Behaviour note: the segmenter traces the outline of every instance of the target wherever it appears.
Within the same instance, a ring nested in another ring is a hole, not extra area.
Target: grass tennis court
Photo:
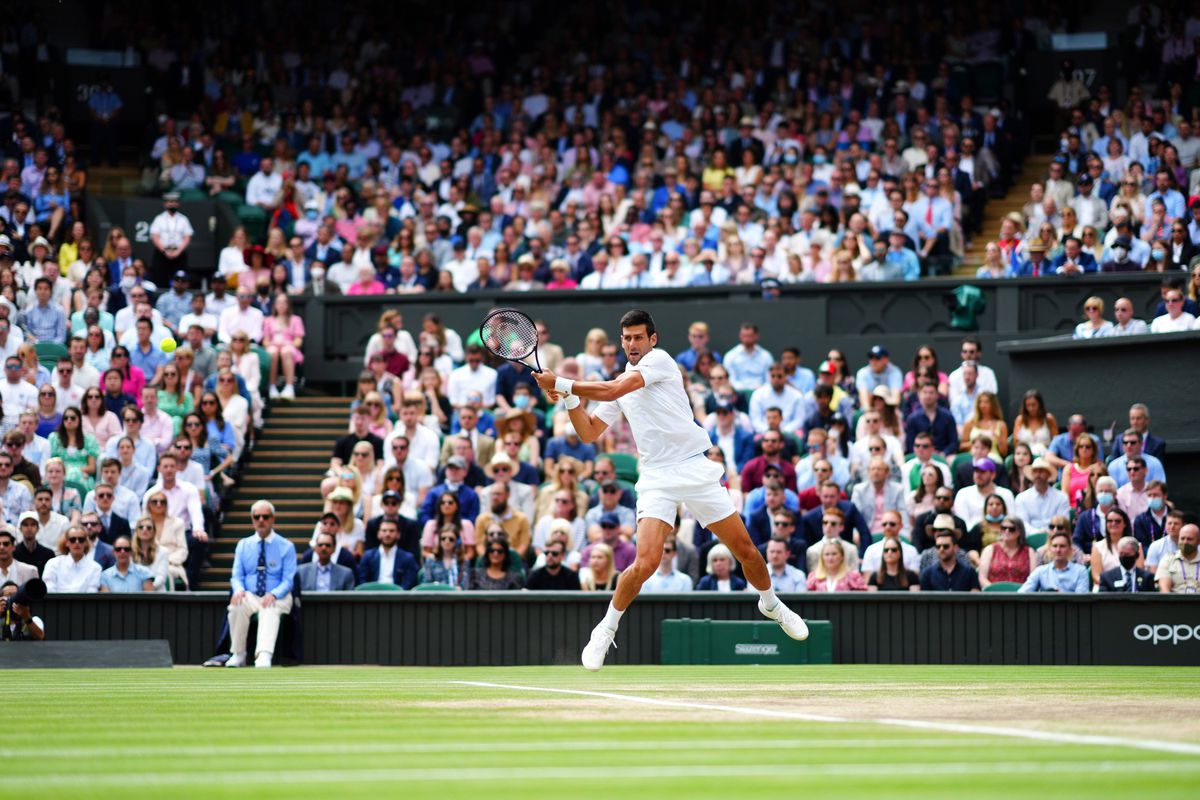
[[[313,668],[276,670],[15,671],[7,674],[4,796],[44,798],[349,798],[378,797],[433,798],[717,798],[818,796],[933,797],[1194,797],[1200,776],[1200,668],[839,666],[809,667],[608,667],[596,676],[569,667],[465,669]],[[1040,740],[1001,734],[1017,727]]]

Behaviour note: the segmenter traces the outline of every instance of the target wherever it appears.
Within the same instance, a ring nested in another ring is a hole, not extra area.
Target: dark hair
[[[645,325],[647,336],[651,336],[657,333],[653,319],[649,313],[640,309],[633,309],[622,316],[619,326],[621,330],[630,327]]]
[[[64,414],[69,411],[74,413],[79,422],[73,434],[69,434],[65,428],[65,422],[61,419],[56,431],[60,444],[64,447],[74,446],[80,449],[84,449],[86,444],[82,421],[83,416],[78,407],[71,406],[64,410]]]

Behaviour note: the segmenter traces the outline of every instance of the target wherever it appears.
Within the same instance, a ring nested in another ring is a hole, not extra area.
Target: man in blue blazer
[[[417,584],[418,574],[418,565],[416,559],[406,551],[398,547],[399,529],[397,521],[384,519],[379,526],[379,546],[368,550],[363,554],[358,567],[358,584],[376,582],[393,583],[407,590],[412,588]]]
[[[1129,408],[1129,429],[1137,432],[1142,438],[1142,453],[1150,455],[1162,461],[1166,454],[1166,444],[1164,440],[1151,434],[1148,430],[1150,423],[1150,415],[1147,405],[1140,403],[1136,403]],[[1114,437],[1111,453],[1111,459],[1119,458],[1123,453],[1121,437]]]
[[[867,522],[852,502],[840,500],[841,490],[835,482],[829,480],[822,483],[818,488],[818,495],[821,505],[801,517],[801,534],[809,547],[823,539],[822,525],[823,511],[828,508],[838,508],[843,512],[846,523],[841,536],[850,542],[856,530],[859,535],[858,551],[861,556],[872,542],[871,532]]]
[[[736,424],[733,406],[725,403],[718,403],[716,410],[717,422],[713,430],[709,433],[710,441],[715,445],[719,444],[719,439],[722,434],[727,435],[732,434],[734,464],[739,473],[747,462],[755,457],[755,438],[753,432],[744,429]]]
[[[1093,273],[1099,270],[1094,256],[1082,250],[1082,243],[1080,239],[1074,236],[1068,236],[1064,242],[1064,251],[1050,263],[1055,274],[1061,275]]]

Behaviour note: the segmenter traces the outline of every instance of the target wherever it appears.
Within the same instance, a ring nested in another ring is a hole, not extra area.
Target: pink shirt
[[[221,312],[218,327],[219,340],[227,344],[235,331],[241,330],[248,334],[252,341],[261,342],[263,333],[264,316],[260,310],[252,305],[247,307],[244,311],[236,304]]]
[[[148,413],[144,414],[145,418],[142,429],[142,435],[154,444],[159,455],[166,451],[170,445],[175,435],[175,418],[158,409],[153,417]]]
[[[377,280],[373,280],[370,284],[365,286],[360,283],[355,283],[350,286],[347,291],[347,295],[375,295],[385,293],[386,289],[383,283]]]

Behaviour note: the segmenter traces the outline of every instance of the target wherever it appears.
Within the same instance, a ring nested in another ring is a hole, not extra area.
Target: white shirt
[[[785,384],[781,392],[776,392],[769,383],[761,386],[751,394],[749,405],[749,414],[757,433],[764,433],[767,429],[765,414],[768,408],[779,408],[782,413],[782,431],[793,431],[804,423],[805,404],[804,395],[789,384]]]
[[[861,572],[865,574],[878,572],[882,564],[882,551],[885,544],[889,539],[885,538],[871,544],[864,553],[860,567]],[[914,546],[905,541],[900,540],[903,564],[904,568],[919,573],[920,569],[920,554]]]
[[[451,372],[448,382],[447,391],[448,398],[454,407],[465,405],[468,393],[477,392],[481,394],[484,407],[490,407],[495,404],[497,371],[483,364],[473,371],[469,365],[464,364]]]
[[[1070,509],[1069,499],[1062,491],[1050,486],[1044,495],[1038,493],[1036,487],[1031,487],[1016,496],[1014,513],[1023,520],[1028,532],[1041,532],[1047,530],[1051,518],[1059,515],[1068,516]]]
[[[1132,319],[1126,324],[1114,323],[1108,331],[1108,336],[1112,337],[1116,336],[1135,335],[1147,333],[1150,329],[1143,320],[1137,319]]]
[[[61,538],[69,524],[69,518],[51,510],[48,520],[43,523],[39,520],[40,527],[36,537],[37,541],[44,546],[56,551]]]
[[[1196,319],[1193,315],[1187,312],[1183,312],[1177,318],[1173,319],[1167,314],[1155,318],[1150,326],[1150,333],[1156,333],[1184,332],[1192,330],[1195,327]]]
[[[418,424],[412,433],[407,432],[402,424],[398,424],[384,441],[384,450],[385,468],[395,464],[395,459],[391,446],[392,441],[399,436],[406,436],[409,440],[409,453],[408,460],[416,459],[432,472],[436,470],[440,456],[440,442],[437,434],[424,425]]]
[[[57,380],[57,375],[52,376],[53,386],[56,392],[56,412],[61,414],[67,407],[81,407],[82,403],[83,389],[76,385],[72,384],[65,388],[62,387]]]
[[[249,179],[246,190],[246,201],[247,205],[272,204],[276,195],[282,187],[282,176],[274,173],[267,175],[260,170]]]
[[[337,284],[341,290],[343,294],[347,294],[349,289],[358,279],[358,267],[353,264],[342,261],[327,266],[325,280]]]
[[[236,304],[221,312],[218,325],[218,333],[220,341],[228,344],[232,338],[232,334],[238,330],[246,332],[252,341],[261,342],[264,318],[262,313],[257,307],[250,305],[244,311]]]
[[[189,312],[181,317],[178,327],[178,331],[180,335],[185,335],[188,329],[193,325],[199,325],[206,333],[206,337],[208,331],[216,330],[218,323],[218,319],[216,314],[206,312],[199,315]]]
[[[53,593],[98,593],[102,568],[93,558],[85,556],[76,562],[69,553],[55,557],[48,561],[43,572],[43,579],[47,586],[47,591]]]
[[[982,520],[985,495],[981,494],[979,488],[973,484],[962,489],[957,493],[953,509],[953,514],[964,520],[968,531]],[[1015,513],[1015,500],[1011,490],[993,484],[987,494],[997,493],[1005,502],[1006,508]]]
[[[378,582],[388,584],[394,584],[394,566],[397,547],[385,548],[381,544],[379,548],[380,560]]]
[[[21,380],[16,383],[11,383],[7,381],[0,383],[0,399],[3,405],[3,422],[14,426],[18,425],[20,413],[26,410],[36,410],[38,389],[26,381]]]
[[[150,226],[150,233],[152,237],[158,235],[164,248],[177,247],[181,246],[184,239],[194,235],[193,227],[187,217],[181,211],[173,214],[164,211],[155,217]]]
[[[10,581],[17,584],[19,588],[29,579],[38,577],[37,568],[33,565],[23,563],[14,559],[7,570],[0,566],[0,585]]]
[[[25,459],[35,464],[40,468],[46,459],[50,458],[51,447],[49,442],[46,438],[39,436],[35,433],[33,437],[25,446],[22,452]]]
[[[647,579],[641,588],[643,593],[669,593],[690,592],[693,588],[693,583],[691,577],[673,569],[669,574],[664,574],[660,571],[656,571],[651,577]]]
[[[638,364],[627,363],[625,372],[641,372],[646,385],[614,401],[599,404],[594,415],[609,426],[623,414],[629,423],[638,449],[641,462],[645,467],[670,467],[702,454],[710,445],[709,437],[696,422],[678,367],[673,358],[663,350],[655,348],[643,355]]]

